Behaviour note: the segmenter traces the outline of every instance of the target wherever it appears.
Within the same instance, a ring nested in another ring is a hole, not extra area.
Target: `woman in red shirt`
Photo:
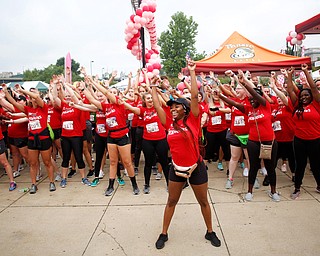
[[[301,67],[307,78],[310,88],[303,88],[299,93],[297,97],[293,90],[292,75],[295,69],[291,68],[288,71],[288,91],[293,105],[295,106],[293,112],[293,118],[296,125],[294,140],[294,149],[296,161],[295,189],[291,196],[292,200],[298,198],[300,194],[300,187],[301,187],[307,162],[307,158],[309,158],[310,166],[317,185],[316,190],[320,194],[320,163],[319,159],[320,153],[320,94],[308,71],[308,66],[304,63]]]
[[[145,159],[144,176],[145,180],[144,191],[145,195],[150,193],[150,182],[151,172],[153,164],[153,160],[158,156],[158,160],[161,165],[163,171],[168,184],[168,150],[169,150],[166,138],[166,131],[161,123],[153,104],[152,97],[151,93],[146,93],[142,95],[142,102],[143,102],[141,107],[133,107],[124,101],[125,107],[143,118],[143,135],[142,148],[144,155]]]
[[[6,96],[10,103],[11,103],[18,109],[26,114],[29,121],[28,123],[29,127],[28,148],[28,157],[30,168],[30,172],[31,180],[32,184],[29,193],[33,194],[37,192],[36,180],[39,164],[39,154],[41,155],[42,159],[47,171],[50,183],[49,188],[50,191],[55,191],[56,189],[54,182],[54,177],[53,166],[51,160],[52,141],[50,137],[49,130],[47,126],[48,111],[48,107],[41,98],[39,93],[36,89],[32,88],[28,91],[24,90],[18,86],[17,91],[22,94],[28,95],[31,99],[32,106],[25,106],[17,102],[6,91]]]
[[[210,206],[207,199],[208,177],[205,165],[199,152],[198,137],[200,130],[200,119],[198,101],[197,96],[198,90],[195,73],[195,65],[193,61],[188,61],[188,67],[191,77],[191,105],[185,98],[179,98],[174,100],[170,100],[166,103],[171,109],[171,116],[166,114],[160,103],[155,86],[158,78],[152,79],[152,96],[154,103],[154,107],[157,112],[161,122],[164,125],[168,132],[167,138],[172,156],[172,164],[169,172],[168,199],[164,213],[162,231],[155,245],[157,249],[161,249],[165,246],[165,242],[169,239],[167,232],[177,204],[187,179],[176,174],[183,173],[189,177],[189,181],[196,197],[200,205],[202,214],[206,224],[207,230],[205,238],[210,241],[213,246],[219,247],[221,243],[212,228],[212,219]],[[187,174],[192,170],[191,176]],[[185,152],[189,153],[187,158]]]

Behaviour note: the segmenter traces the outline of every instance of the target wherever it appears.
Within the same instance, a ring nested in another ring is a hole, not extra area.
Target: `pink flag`
[[[72,62],[71,57],[69,51],[65,59],[65,78],[66,82],[70,83],[71,85],[72,81],[72,77],[71,62]]]

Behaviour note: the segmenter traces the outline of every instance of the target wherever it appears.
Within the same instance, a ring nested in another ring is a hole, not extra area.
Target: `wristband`
[[[184,82],[185,81],[185,77],[184,76],[181,80],[181,82]]]

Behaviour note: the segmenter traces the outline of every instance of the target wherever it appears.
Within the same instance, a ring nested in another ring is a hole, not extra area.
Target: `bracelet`
[[[185,81],[185,77],[184,76],[181,80],[181,82],[184,82]]]

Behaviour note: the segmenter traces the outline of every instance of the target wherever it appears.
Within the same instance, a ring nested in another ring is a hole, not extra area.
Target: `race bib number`
[[[146,128],[148,133],[157,132],[159,131],[158,123],[156,122],[148,124],[147,123]]]
[[[244,116],[235,116],[234,121],[234,126],[245,126],[245,120]]]
[[[110,128],[112,128],[118,126],[118,124],[116,118],[117,117],[110,117],[112,118],[107,118],[106,121],[107,126]]]
[[[74,129],[73,125],[73,121],[64,121],[62,127],[64,128],[62,129],[69,130],[73,130]]]
[[[218,125],[222,123],[222,119],[221,116],[215,116],[211,118],[212,125]]]
[[[105,124],[97,124],[97,130],[99,134],[102,133],[106,133],[106,129]]]
[[[128,120],[131,121],[133,120],[134,114],[135,113],[129,113],[128,116]]]
[[[226,121],[227,120],[231,120],[231,113],[226,113],[225,116]]]
[[[275,121],[272,125],[274,131],[281,131],[282,130],[281,123],[280,121]]]
[[[48,123],[50,123],[51,115],[48,115],[47,120]]]
[[[29,128],[31,131],[34,130],[41,129],[41,125],[39,120],[35,120],[33,121],[29,121]]]
[[[94,114],[90,114],[90,121],[93,122],[94,122],[95,117]]]

